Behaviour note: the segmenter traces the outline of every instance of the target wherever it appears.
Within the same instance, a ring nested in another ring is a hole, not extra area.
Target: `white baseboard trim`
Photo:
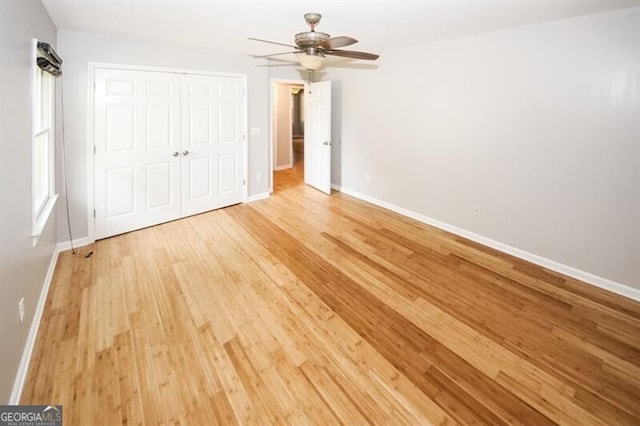
[[[293,167],[291,163],[290,164],[279,166],[274,167],[274,171],[278,171],[292,168]]]
[[[332,188],[343,193],[416,220],[452,233],[527,261],[587,283],[640,302],[640,290],[575,268],[528,252],[491,239],[483,236],[415,212],[338,185],[332,184]]]
[[[92,244],[96,241],[88,237],[84,237],[73,241],[74,248],[78,248]],[[71,241],[63,241],[65,242],[57,243],[56,248],[57,252],[61,252],[66,251],[71,249]]]
[[[265,193],[256,194],[248,197],[247,200],[247,202],[252,202],[264,199],[270,198],[271,194],[269,192],[265,192]]]
[[[9,405],[18,405],[20,401],[21,396],[26,379],[41,320],[49,289],[51,284],[58,258],[59,252],[57,245],[52,255],[39,298],[35,309],[34,314],[25,345],[10,397],[9,401]]]

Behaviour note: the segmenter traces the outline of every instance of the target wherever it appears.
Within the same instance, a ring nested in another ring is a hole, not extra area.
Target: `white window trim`
[[[32,233],[33,244],[34,248],[37,245],[39,238],[42,234],[50,216],[53,211],[59,195],[54,193],[46,202],[38,217],[33,224],[33,235]]]
[[[49,88],[49,101],[51,109],[47,127],[43,127],[36,129],[36,115],[39,111],[39,106],[40,100],[38,96],[39,90],[36,86],[38,83],[38,73],[41,71],[37,64],[37,39],[33,39],[32,42],[32,198],[32,243],[34,247],[38,244],[39,238],[43,232],[55,207],[58,196],[55,192],[55,79],[50,79],[51,84]],[[49,165],[48,170],[49,174],[48,179],[49,190],[47,200],[40,206],[36,207],[35,157],[36,147],[36,137],[48,132],[49,140],[48,159]]]

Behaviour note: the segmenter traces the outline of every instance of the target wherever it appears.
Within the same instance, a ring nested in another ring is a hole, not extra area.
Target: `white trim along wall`
[[[332,189],[343,193],[418,221],[452,233],[513,256],[554,271],[634,300],[640,301],[640,290],[589,273],[502,243],[458,227],[446,223],[398,206],[358,192],[336,185],[332,185]]]
[[[51,258],[34,313],[29,331],[12,390],[9,401],[9,405],[18,405],[27,376],[31,359],[37,336],[48,293],[52,280],[60,251],[61,251],[58,245]]]

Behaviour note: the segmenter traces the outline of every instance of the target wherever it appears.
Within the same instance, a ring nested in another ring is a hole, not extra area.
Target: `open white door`
[[[304,171],[305,183],[329,194],[331,193],[331,80],[311,83],[305,83],[305,98],[304,162]]]

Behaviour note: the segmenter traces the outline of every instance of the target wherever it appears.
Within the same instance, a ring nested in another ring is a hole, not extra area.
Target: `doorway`
[[[271,192],[278,190],[277,177],[286,175],[289,183],[295,182],[304,183],[304,126],[305,116],[304,105],[305,101],[304,80],[271,80],[271,94],[270,113],[272,164]]]
[[[292,163],[293,167],[304,163],[304,97],[305,95],[303,86],[290,86],[292,103],[292,155]]]

